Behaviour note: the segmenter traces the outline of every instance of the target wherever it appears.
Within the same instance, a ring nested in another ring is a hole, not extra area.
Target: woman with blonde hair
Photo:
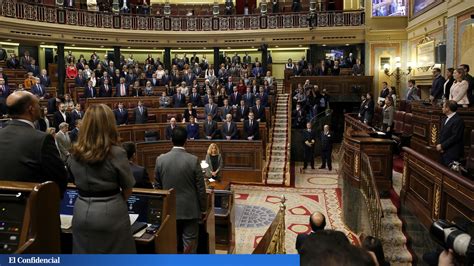
[[[456,68],[453,73],[454,81],[452,87],[451,85],[449,100],[452,100],[457,102],[459,106],[466,107],[470,104],[469,99],[467,94],[469,85],[467,80],[465,80],[465,72],[464,68]]]
[[[206,161],[209,166],[206,170],[205,177],[210,178],[220,181],[221,179],[221,171],[223,167],[223,160],[218,147],[216,143],[211,143],[208,148],[206,157]]]
[[[79,195],[75,203],[72,225],[73,237],[73,253],[103,253],[107,254],[128,253],[136,253],[135,243],[132,234],[127,205],[127,199],[131,195],[135,180],[130,168],[126,153],[119,145],[117,128],[113,112],[106,104],[91,105],[87,110],[82,121],[81,131],[78,141],[73,147],[67,164],[75,184],[79,191]]]

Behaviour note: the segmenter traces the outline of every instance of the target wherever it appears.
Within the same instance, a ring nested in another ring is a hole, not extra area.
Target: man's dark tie
[[[250,127],[254,126],[253,125],[253,120],[250,120]]]

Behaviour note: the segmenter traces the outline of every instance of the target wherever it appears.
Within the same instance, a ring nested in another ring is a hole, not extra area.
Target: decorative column
[[[65,74],[65,68],[66,66],[64,54],[65,54],[64,49],[64,43],[57,43],[57,59],[58,57],[57,64],[58,86],[57,88],[58,90],[58,94],[60,94],[64,95],[64,90]],[[50,73],[51,76],[54,73]]]
[[[262,44],[260,48],[261,52],[262,63],[262,67],[264,71],[265,74],[267,70],[268,61],[267,63],[268,55],[268,45],[266,44]]]
[[[164,50],[163,62],[165,69],[170,70],[171,70],[171,48],[169,47],[165,47]]]
[[[120,68],[120,57],[121,55],[120,46],[115,46],[113,47],[114,51],[114,60],[113,60],[115,68]]]
[[[220,52],[219,47],[214,47],[214,61],[213,63],[215,75],[217,76],[219,70],[220,60]]]

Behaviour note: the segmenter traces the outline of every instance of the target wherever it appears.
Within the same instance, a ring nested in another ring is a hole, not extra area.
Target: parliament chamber
[[[459,0],[291,0],[218,0],[214,1],[162,0],[127,1],[123,0],[0,0],[0,219],[0,254],[194,254],[298,254],[302,265],[474,265],[474,81],[470,67],[474,67],[474,2]]]

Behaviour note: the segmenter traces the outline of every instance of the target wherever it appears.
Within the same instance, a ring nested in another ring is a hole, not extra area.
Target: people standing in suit
[[[122,102],[119,102],[118,106],[116,107],[118,108],[113,111],[115,118],[117,126],[118,125],[127,125],[128,123],[128,111],[124,106]]]
[[[365,110],[365,114],[363,120],[364,123],[368,125],[372,125],[371,124],[374,113],[375,104],[371,93],[370,92],[366,94],[366,101],[364,105]]]
[[[256,98],[254,94],[251,92],[251,88],[249,85],[246,89],[246,93],[244,94],[242,98],[247,106],[252,107],[255,105]]]
[[[70,154],[71,145],[71,141],[68,132],[69,128],[69,124],[65,123],[67,122],[62,122],[59,126],[59,131],[56,133],[55,138],[56,144],[58,148],[60,155],[60,156],[63,161],[66,161]]]
[[[136,155],[136,144],[133,142],[124,142],[123,144],[122,142],[122,147],[126,152],[130,167],[131,170],[134,178],[135,178],[135,186],[133,187],[140,188],[153,188],[153,186],[147,172],[145,168],[134,163],[134,162]]]
[[[84,112],[80,109],[82,109],[80,104],[78,102],[75,106],[74,110],[72,110],[70,116],[71,114],[71,119],[70,128],[74,128],[74,127],[76,124],[75,120],[76,121],[78,119],[82,119],[84,115]]]
[[[453,84],[450,90],[450,95],[449,100],[453,100],[453,101],[457,102],[457,104],[461,106],[466,107],[470,104],[469,99],[468,91],[469,89],[469,84],[467,80],[465,80],[465,72],[463,68],[457,68],[454,72],[453,74],[454,80]]]
[[[211,115],[214,121],[215,120],[218,118],[217,115],[217,110],[218,108],[216,104],[214,104],[213,99],[212,97],[209,97],[208,102],[209,103],[205,105],[205,114],[206,116]]]
[[[332,157],[331,159],[332,153],[332,134],[331,134],[329,125],[324,125],[323,130],[321,133],[320,142],[321,140],[321,151],[322,165],[318,168],[321,169],[325,169],[327,164],[327,166],[329,171],[333,170],[332,169]]]
[[[112,95],[112,86],[108,83],[110,82],[109,79],[105,79],[99,89],[99,97],[111,97]]]
[[[10,57],[7,61],[7,67],[11,69],[15,69],[19,68],[20,64],[20,63],[15,54],[13,52],[11,55],[10,53]]]
[[[88,107],[84,117],[82,131],[77,142],[73,147],[67,164],[75,184],[79,191],[79,195],[75,203],[72,225],[73,241],[73,253],[89,254],[98,252],[107,254],[136,253],[135,243],[132,234],[126,199],[131,195],[135,181],[125,151],[119,146],[118,133],[114,120],[114,114],[108,106],[103,104],[99,104]]]
[[[454,76],[453,78],[454,72],[454,68],[448,68],[446,74],[446,80],[443,86],[443,99],[449,99],[450,94],[450,90],[454,82]]]
[[[222,178],[221,173],[222,168],[223,170],[223,159],[221,155],[218,147],[216,143],[211,143],[208,148],[205,160],[206,162],[209,166],[205,169],[205,174],[206,178],[211,179],[211,178],[219,182]]]
[[[221,121],[225,121],[227,114],[233,114],[233,108],[229,105],[228,100],[229,99],[224,99],[224,106],[220,107],[220,115]]]
[[[245,138],[248,140],[258,140],[259,138],[259,122],[254,119],[254,115],[251,111],[248,116],[248,120],[245,120],[244,123],[244,130]]]
[[[38,78],[34,78],[34,81],[31,86],[31,92],[35,95],[41,99],[43,99],[47,98],[47,94],[46,89],[41,83],[40,85],[40,79]]]
[[[310,164],[312,169],[316,169],[314,167],[314,149],[316,141],[316,135],[314,131],[313,129],[312,131],[312,126],[311,122],[306,122],[306,127],[303,131],[304,149],[304,165],[303,169],[306,169],[308,164]]]
[[[352,67],[353,76],[363,76],[365,71],[364,68],[363,63],[362,65],[360,59],[357,59],[356,62]]]
[[[209,140],[214,139],[217,133],[217,122],[213,120],[213,118],[211,114],[208,114],[207,117],[206,121],[205,121],[203,126],[204,128],[204,132],[205,138]]]
[[[406,101],[413,101],[420,100],[420,98],[418,95],[418,89],[415,84],[416,84],[416,81],[412,79],[411,79],[408,81],[408,85],[406,97]]]
[[[79,119],[75,120],[75,122],[74,129],[69,132],[69,136],[71,143],[72,144],[76,143],[78,139],[79,133],[79,131],[81,127],[82,123],[82,119]]]
[[[459,161],[463,155],[464,143],[463,139],[464,133],[464,122],[460,116],[456,113],[458,105],[455,101],[449,100],[444,103],[442,111],[447,117],[441,120],[441,129],[439,141],[439,144],[436,145],[436,150],[441,153],[441,161],[445,166],[449,166],[453,161]]]
[[[459,68],[463,68],[465,74],[464,77],[465,79],[468,83],[468,88],[467,92],[468,98],[470,104],[474,103],[474,93],[473,95],[474,88],[474,78],[469,74],[470,68],[471,67],[467,64],[461,64],[459,67]]]
[[[383,119],[382,123],[383,123],[382,131],[386,133],[388,138],[391,138],[391,135],[393,131],[393,123],[395,111],[395,109],[393,105],[393,98],[389,96],[388,95],[385,99],[385,104],[383,107],[382,116],[383,114]]]
[[[148,120],[148,110],[143,104],[141,100],[139,100],[137,106],[134,110],[134,118],[135,124],[146,124]]]
[[[172,139],[173,147],[168,153],[162,154],[156,159],[155,174],[158,189],[174,189],[176,193],[176,223],[178,239],[182,244],[183,250],[177,250],[186,253],[196,253],[199,228],[199,222],[207,208],[207,198],[204,180],[199,159],[185,150],[184,146],[186,142],[187,133],[185,129],[177,126],[173,131]]]
[[[297,235],[296,242],[296,249],[300,254],[301,249],[303,246],[304,242],[308,236],[313,234],[318,231],[324,230],[325,226],[326,226],[326,222],[324,214],[320,212],[315,212],[313,213],[312,213],[309,219],[309,223],[311,230],[312,231],[308,234],[304,233],[300,234]]]
[[[128,84],[125,83],[125,78],[121,77],[119,81],[119,84],[116,85],[116,91],[115,96],[118,97],[126,97],[129,95],[129,91]]]
[[[177,126],[177,122],[175,117],[173,117],[170,119],[170,123],[166,128],[165,133],[165,137],[167,140],[171,140],[172,138],[173,131]]]
[[[236,124],[232,120],[232,116],[231,114],[227,114],[226,119],[223,124],[222,127],[221,131],[222,135],[222,138],[228,140],[237,139],[237,135],[238,133]]]
[[[183,95],[182,93],[182,89],[181,88],[177,88],[177,92],[174,96],[173,94],[173,107],[176,108],[180,108],[185,106],[185,102],[186,102],[184,93]]]
[[[5,84],[5,80],[1,78],[0,79],[0,116],[4,114],[7,114],[6,100],[7,98],[10,94],[10,90],[9,86]]]
[[[257,98],[255,106],[252,107],[252,112],[254,113],[255,117],[255,119],[259,122],[265,122],[266,120],[265,113],[265,109],[261,104],[261,100],[258,98]]]
[[[84,89],[84,98],[95,98],[97,96],[96,89],[94,88],[92,80],[89,80],[87,85]]]
[[[237,107],[239,105],[240,101],[242,98],[240,94],[238,93],[237,88],[238,87],[234,87],[233,90],[233,91],[230,95],[230,102],[229,102],[233,107]]]
[[[190,116],[189,119],[189,123],[186,127],[187,133],[187,138],[190,140],[194,140],[199,139],[199,123],[198,125],[195,121],[195,117],[194,116]]]
[[[64,103],[60,103],[59,106],[59,110],[54,113],[54,126],[56,130],[56,133],[59,129],[59,125],[64,122],[65,122],[68,124],[72,123],[71,122],[71,117],[69,113],[67,112],[66,111],[66,106]]]
[[[201,97],[198,92],[196,87],[193,87],[192,90],[192,92],[189,97],[189,103],[191,103],[193,107],[201,107],[202,105]]]
[[[8,112],[12,120],[7,123],[6,127],[0,129],[0,153],[3,157],[0,161],[0,180],[7,181],[16,181],[40,183],[47,181],[53,181],[59,186],[60,196],[64,193],[67,183],[67,174],[57,148],[53,137],[46,133],[35,129],[34,122],[40,118],[41,109],[39,103],[39,99],[29,92],[25,91],[18,91],[12,93],[7,99],[7,103]]]
[[[33,73],[33,76],[38,77],[40,75],[40,71],[38,66],[36,66],[36,62],[35,59],[31,59],[29,64],[26,70],[28,71],[26,72],[30,72]]]
[[[46,69],[42,69],[41,74],[39,77],[40,79],[40,84],[44,86],[45,87],[50,87],[51,85],[51,80],[47,74],[47,70]]]
[[[441,74],[441,69],[437,68],[433,68],[433,79],[432,86],[430,92],[430,101],[432,101],[437,100],[442,98],[444,85],[445,81],[444,77]]]

